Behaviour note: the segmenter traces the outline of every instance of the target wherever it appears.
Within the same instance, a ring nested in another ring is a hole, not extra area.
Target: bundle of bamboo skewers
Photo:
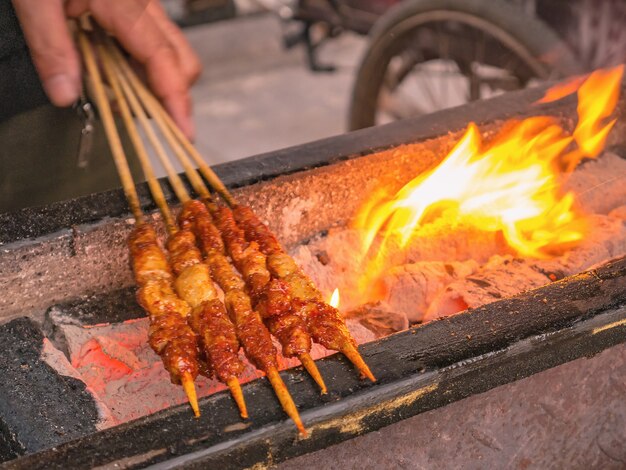
[[[284,357],[297,357],[320,388],[326,394],[326,385],[310,354],[312,341],[343,353],[366,378],[376,380],[359,353],[339,311],[324,301],[321,294],[310,280],[286,253],[272,233],[249,208],[238,204],[223,184],[133,71],[113,39],[87,18],[82,18],[77,28],[77,39],[84,63],[89,91],[99,110],[124,191],[136,223],[129,244],[133,268],[138,289],[137,298],[150,317],[149,343],[160,357],[173,382],[182,384],[195,415],[200,416],[193,380],[201,373],[219,380],[228,386],[243,418],[248,416],[243,394],[238,379],[244,368],[238,354],[241,346],[250,363],[266,374],[283,408],[302,434],[306,433],[293,400],[278,372],[278,353],[271,339],[272,335],[279,341]],[[111,91],[168,233],[167,253],[159,245],[156,233],[143,214],[105,88],[105,79]],[[178,220],[174,218],[155,175],[136,122],[141,126],[147,139],[167,172],[168,178],[182,207]],[[199,199],[194,201],[170,162],[170,154],[176,155]],[[220,205],[213,197],[202,176],[224,203]],[[162,142],[153,126],[157,126]]]

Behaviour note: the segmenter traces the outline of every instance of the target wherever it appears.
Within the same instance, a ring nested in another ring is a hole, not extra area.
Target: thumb
[[[63,0],[13,0],[13,4],[24,34],[34,64],[41,80],[44,89],[52,103],[58,106],[68,106],[78,99],[80,92],[80,65],[78,56],[68,29],[63,8]]]

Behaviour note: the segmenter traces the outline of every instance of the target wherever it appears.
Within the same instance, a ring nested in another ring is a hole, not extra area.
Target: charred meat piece
[[[311,348],[311,339],[304,321],[294,310],[288,284],[281,279],[272,277],[266,266],[266,256],[259,250],[256,242],[247,242],[243,231],[239,228],[235,221],[231,210],[225,207],[221,207],[214,214],[216,225],[223,235],[225,244],[232,259],[244,278],[255,307],[259,312],[269,330],[281,343],[284,357],[294,357],[309,352]]]
[[[238,354],[240,346],[235,327],[227,315],[225,307],[219,297],[208,267],[202,261],[202,256],[196,245],[196,239],[189,227],[184,227],[172,235],[168,241],[171,265],[176,277],[174,284],[177,292],[192,308],[189,323],[199,339],[210,372],[219,380],[228,385],[240,409],[242,417],[247,417],[247,412],[237,377],[244,371],[244,365]]]
[[[150,318],[149,341],[152,348],[161,358],[174,383],[181,383],[185,374],[193,379],[197,376],[199,368],[197,347],[194,333],[186,322],[191,308],[188,304],[177,297],[173,290],[171,282],[172,276],[164,253],[159,246],[156,234],[149,224],[139,224],[129,238],[129,244],[136,281],[139,286],[138,297],[139,304],[148,312]]]
[[[305,321],[313,340],[330,349],[341,351],[351,360],[363,375],[375,382],[375,378],[358,352],[356,343],[350,334],[339,311],[325,302],[322,296],[313,283],[296,264],[291,257],[287,255],[276,238],[266,225],[262,223],[249,207],[238,205],[233,210],[233,215],[237,223],[243,230],[248,241],[257,243],[261,250],[267,257],[267,267],[272,275],[285,282],[288,286],[298,313]]]

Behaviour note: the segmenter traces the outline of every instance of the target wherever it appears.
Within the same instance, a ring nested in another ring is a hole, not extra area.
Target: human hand
[[[72,40],[67,24],[67,18],[77,18],[88,11],[98,23],[115,37],[134,59],[144,67],[149,86],[188,137],[193,137],[194,131],[191,113],[190,87],[200,74],[201,66],[198,58],[180,30],[167,16],[158,0],[13,0],[13,4],[36,68],[45,91],[52,103],[58,106],[69,106],[78,99],[81,87],[81,69],[79,55]]]

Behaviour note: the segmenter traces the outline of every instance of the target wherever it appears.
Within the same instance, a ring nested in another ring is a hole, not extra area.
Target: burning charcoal
[[[571,176],[565,186],[566,190],[576,192],[578,200],[584,210],[589,213],[608,214],[611,210],[623,205],[626,197],[626,160],[611,152],[606,152],[596,160],[584,162]]]
[[[451,283],[432,303],[429,307],[424,318],[424,322],[430,321],[440,317],[447,316],[469,308],[475,308],[500,299],[512,296],[524,291],[542,286],[551,281],[543,274],[537,271],[525,260],[513,258],[509,256],[494,256],[484,267],[464,279]]]
[[[546,260],[540,260],[533,262],[543,269],[555,271],[561,269],[565,274],[570,275],[576,274],[597,264],[622,255],[626,252],[626,224],[619,218],[601,215],[594,215],[589,218],[590,232],[582,242],[576,247],[557,258]]]
[[[397,312],[406,316],[411,323],[419,322],[436,296],[450,283],[474,273],[478,268],[478,264],[473,259],[465,262],[420,262],[394,267],[382,276],[379,282],[379,287],[391,311]]]
[[[361,235],[358,231],[349,229],[333,229],[328,232],[327,236],[313,240],[309,244],[298,247],[293,254],[294,259],[314,282],[322,292],[332,292],[336,287],[341,286],[342,301],[346,306],[363,303],[363,298],[351,298],[353,292],[358,295],[356,287],[356,277],[352,274],[359,272],[358,255],[361,244]],[[332,253],[332,257],[327,260],[317,255],[321,253]]]
[[[507,254],[513,252],[507,246],[500,234],[493,232],[486,232],[465,224],[452,224],[443,217],[419,227],[407,248],[402,248],[399,236],[393,236],[388,239],[386,256],[388,257],[388,265],[395,266],[422,261],[440,261],[444,262],[461,261],[471,259],[480,263],[485,262],[494,254]],[[373,247],[373,252],[376,252],[377,247]]]
[[[330,262],[330,258],[327,252],[325,251],[320,251],[316,256],[319,262],[324,266],[329,264]]]
[[[379,337],[374,332],[367,328],[357,321],[347,320],[346,324],[350,333],[354,339],[358,344],[362,344],[370,342],[375,340]]]
[[[102,405],[109,410],[112,418],[105,426],[122,423],[186,401],[186,397],[182,389],[171,384],[167,371],[162,367],[160,359],[152,350],[145,340],[148,334],[149,320],[145,318],[140,318],[117,323],[92,325],[68,324],[58,324],[59,333],[64,336],[72,365],[78,372],[91,391],[102,401]],[[198,396],[204,396],[226,389],[224,385],[217,381],[201,377],[197,378]],[[252,366],[248,366],[242,377],[246,382],[258,376]]]
[[[346,313],[346,317],[353,322],[357,322],[375,334],[377,338],[384,337],[397,332],[407,329],[409,325],[409,321],[406,314],[396,312],[387,304],[383,302],[375,302],[362,305],[351,311]]]

